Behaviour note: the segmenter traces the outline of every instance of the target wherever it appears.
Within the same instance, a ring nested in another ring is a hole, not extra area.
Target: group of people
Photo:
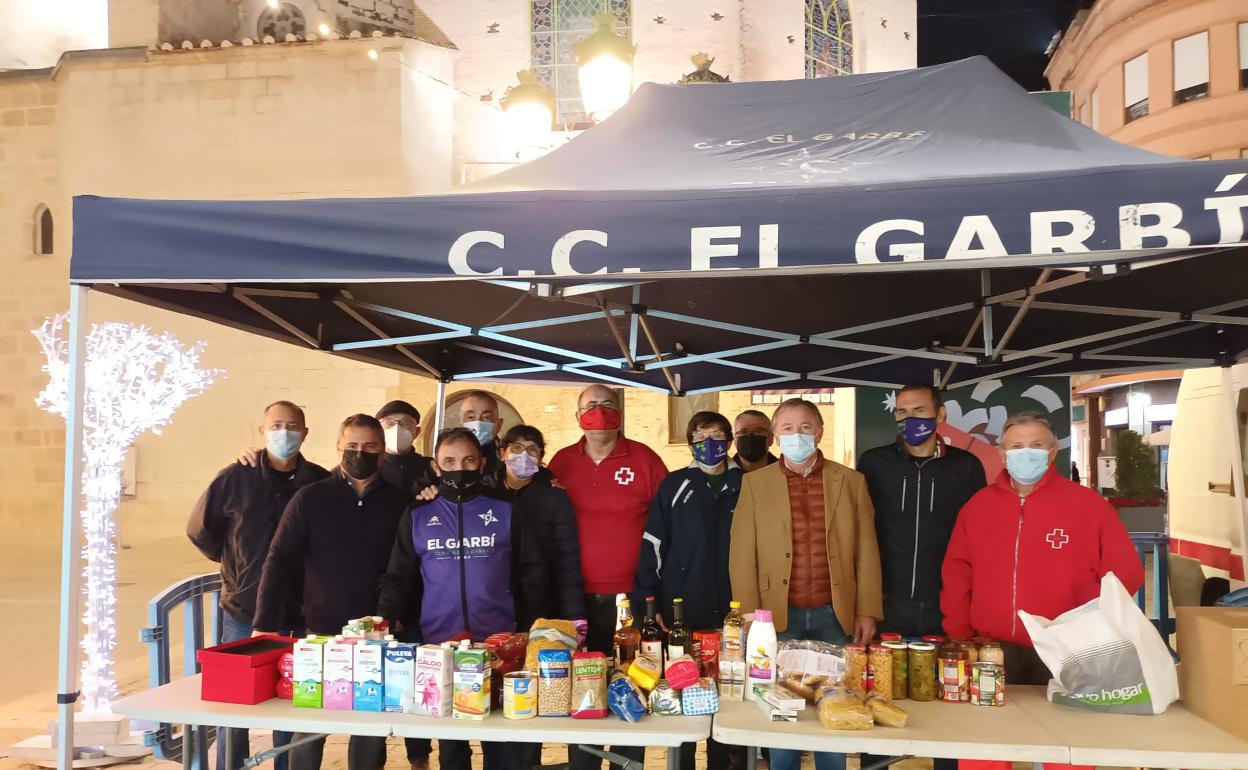
[[[380,614],[404,641],[432,643],[526,629],[538,616],[582,620],[586,628],[584,648],[611,655],[619,594],[631,595],[636,608],[653,595],[662,611],[680,597],[689,628],[718,628],[736,598],[745,612],[770,609],[781,638],[868,642],[881,630],[910,635],[988,636],[1005,642],[1009,682],[1042,684],[1048,677],[1015,613],[1020,609],[1052,617],[1098,595],[1100,577],[1112,570],[1132,592],[1143,582],[1142,566],[1116,513],[1100,496],[1056,473],[1057,440],[1045,419],[1027,412],[1010,418],[1000,440],[1006,468],[989,486],[979,459],[942,441],[936,429],[946,416],[938,389],[916,384],[897,393],[897,441],[862,454],[855,470],[822,456],[823,419],[816,405],[798,397],[782,402],[770,417],[751,409],[731,420],[715,412],[697,412],[686,427],[691,464],[671,473],[652,449],[623,435],[615,391],[596,384],[581,392],[575,413],[584,437],[549,458],[541,431],[523,424],[504,428],[495,396],[472,390],[458,402],[460,425],[437,436],[430,459],[415,452],[421,416],[409,403],[394,400],[372,415],[353,414],[338,429],[339,464],[330,472],[299,453],[308,430],[302,409],[285,400],[268,406],[260,428],[265,448],[246,452],[213,480],[193,511],[187,534],[206,556],[222,564],[223,642],[265,632],[335,634],[350,618]],[[540,763],[540,745],[482,742],[486,770],[529,770]],[[349,744],[351,770],[379,770],[385,762],[385,739],[356,736]],[[744,750],[707,740],[708,769],[744,767]],[[442,770],[468,770],[471,754],[465,742],[438,741]],[[289,752],[292,770],[318,770],[324,741],[304,742]],[[406,751],[413,770],[427,769],[432,742],[409,738]],[[239,767],[248,750],[245,731],[239,731],[228,766],[219,745],[218,770]],[[799,752],[771,749],[772,770],[798,770]],[[600,757],[568,747],[572,770],[598,770]],[[844,754],[818,753],[817,770],[843,768]],[[694,745],[682,747],[681,768],[694,769]],[[642,761],[644,747],[618,747],[616,753]],[[292,736],[274,733],[274,744],[288,743]]]

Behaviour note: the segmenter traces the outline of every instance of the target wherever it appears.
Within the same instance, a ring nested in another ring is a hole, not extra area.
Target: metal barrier
[[[1153,567],[1152,610],[1151,615],[1146,606],[1146,590],[1142,585],[1135,597],[1140,610],[1151,619],[1161,635],[1168,642],[1169,637],[1175,632],[1175,620],[1170,616],[1168,573],[1168,554],[1169,536],[1164,533],[1134,533],[1130,535],[1142,562],[1146,564],[1146,555],[1151,548],[1153,559]]]
[[[219,606],[221,579],[219,573],[208,573],[187,579],[170,586],[153,598],[148,605],[148,626],[140,630],[140,640],[149,645],[149,683],[154,688],[169,683],[172,677],[170,644],[171,616],[178,607],[182,608],[183,634],[182,677],[199,673],[197,650],[218,644],[222,624],[222,612]],[[180,762],[190,770],[209,770],[208,747],[217,729],[210,726],[195,727],[191,742],[193,757],[183,757],[184,734],[175,734],[173,725],[161,723],[157,729],[145,733],[145,742],[160,759]],[[206,629],[204,613],[205,597],[213,611],[209,615]]]

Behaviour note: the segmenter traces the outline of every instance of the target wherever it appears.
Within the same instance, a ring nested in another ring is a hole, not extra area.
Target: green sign
[[[983,463],[990,483],[1000,472],[1003,465],[996,447],[1005,422],[1011,414],[1022,411],[1037,411],[1050,422],[1058,439],[1060,448],[1055,463],[1059,472],[1069,477],[1070,465],[1070,385],[1067,377],[1007,377],[1000,380],[990,380],[945,392],[946,422],[939,426],[938,432],[948,444],[973,452]],[[893,414],[897,390],[858,386],[855,401],[855,457],[860,457],[866,450],[897,440],[897,427]]]
[[[1044,91],[1030,92],[1034,96],[1051,109],[1068,118],[1073,118],[1073,109],[1072,92],[1064,90],[1057,91]]]

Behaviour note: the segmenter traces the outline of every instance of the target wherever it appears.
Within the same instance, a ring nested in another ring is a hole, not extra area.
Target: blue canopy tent
[[[678,86],[645,84],[615,116],[547,156],[452,194],[388,199],[249,201],[168,201],[76,197],[72,263],[74,359],[81,368],[81,315],[88,287],[323,351],[449,381],[597,381],[681,394],[767,386],[892,385],[919,380],[955,386],[1022,372],[1042,374],[1226,365],[1248,357],[1247,161],[1186,162],[1121,145],[1046,108],[981,57],[912,71],[802,81]],[[66,469],[65,542],[74,561],[79,427],[71,416]],[[62,603],[62,693],[72,689],[70,612],[76,593],[77,568],[65,567]]]

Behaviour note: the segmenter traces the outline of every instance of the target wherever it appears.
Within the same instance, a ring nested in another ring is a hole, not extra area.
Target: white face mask
[[[301,431],[278,430],[271,430],[266,433],[266,450],[279,461],[286,461],[298,454],[303,440],[303,435]]]
[[[413,443],[413,435],[411,431],[397,423],[383,429],[387,453],[396,454],[404,454],[411,450]]]

